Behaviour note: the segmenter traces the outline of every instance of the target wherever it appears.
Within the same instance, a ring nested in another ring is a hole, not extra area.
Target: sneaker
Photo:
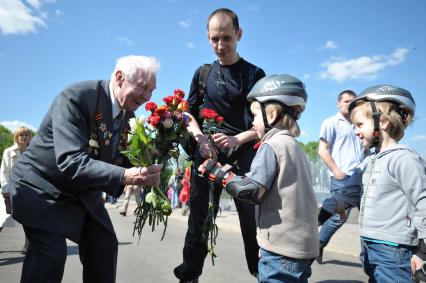
[[[323,244],[320,244],[319,255],[314,259],[316,260],[318,264],[322,264],[323,262],[323,251],[324,247]]]
[[[120,211],[122,212],[118,212],[123,216],[126,216],[127,213],[124,211]]]

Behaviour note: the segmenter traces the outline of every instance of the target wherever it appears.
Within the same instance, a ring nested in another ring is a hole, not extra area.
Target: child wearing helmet
[[[295,137],[299,136],[300,130],[297,121],[305,107],[307,96],[304,85],[301,81],[289,75],[271,75],[258,81],[248,95],[254,117],[253,125],[261,140],[261,144],[251,165],[251,171],[243,176],[237,176],[232,173],[229,165],[222,165],[213,160],[207,160],[199,167],[199,172],[211,180],[223,186],[231,195],[244,201],[259,204],[256,208],[257,239],[260,247],[259,274],[259,282],[306,282],[311,274],[311,264],[313,260],[319,253],[319,244],[317,224],[317,203],[313,189],[310,167],[305,154],[300,147]]]
[[[422,263],[425,258],[426,247],[424,241],[426,237],[426,163],[413,149],[397,143],[403,137],[405,128],[412,122],[415,111],[415,101],[408,91],[399,87],[390,85],[381,85],[371,87],[363,91],[360,96],[351,102],[349,109],[351,119],[356,128],[356,133],[361,140],[365,148],[375,148],[376,154],[367,157],[362,164],[363,175],[362,179],[363,187],[359,219],[361,242],[361,259],[365,273],[370,277],[369,282],[413,282],[411,270],[416,271],[416,278],[422,280],[426,279]]]

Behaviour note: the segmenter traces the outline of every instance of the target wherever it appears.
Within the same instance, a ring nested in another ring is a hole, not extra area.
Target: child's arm
[[[260,197],[264,194],[265,190],[260,184],[253,180],[247,177],[235,175],[231,170],[232,166],[226,164],[223,166],[218,162],[212,159],[207,159],[198,169],[199,173],[200,173],[211,181],[224,188],[230,195],[239,199],[245,202],[256,204],[259,202]]]
[[[392,168],[393,175],[407,197],[408,200],[415,209],[414,222],[419,240],[419,244],[416,252],[411,259],[411,265],[412,271],[416,279],[419,280],[426,281],[426,246],[425,242],[426,236],[426,162],[416,154],[408,153],[399,157],[394,164],[389,164],[388,168]]]

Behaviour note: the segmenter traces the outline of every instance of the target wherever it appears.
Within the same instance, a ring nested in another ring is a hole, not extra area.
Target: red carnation
[[[149,111],[154,112],[157,107],[157,106],[158,105],[153,102],[150,102],[146,103],[145,107],[146,111]]]
[[[165,105],[160,105],[162,106],[158,106],[155,110],[155,114],[159,116],[162,116],[163,115],[166,110],[167,112],[167,106]]]
[[[163,101],[169,106],[172,106],[173,105],[173,101],[174,97],[172,96],[168,96],[164,98],[163,97]]]
[[[175,97],[176,95],[180,97],[180,98],[184,98],[185,94],[181,89],[175,89],[174,92]]]
[[[224,117],[218,115],[215,119],[218,124],[219,122],[219,124],[223,122],[224,121]]]
[[[174,95],[173,98],[173,106],[175,106],[179,104],[182,100],[183,99],[179,96],[178,95]]]
[[[211,109],[206,108],[202,110],[201,109],[200,115],[202,119],[215,119],[218,115],[215,111]]]
[[[149,123],[155,128],[156,128],[158,124],[161,120],[161,117],[155,113],[151,115],[148,118],[148,123]]]

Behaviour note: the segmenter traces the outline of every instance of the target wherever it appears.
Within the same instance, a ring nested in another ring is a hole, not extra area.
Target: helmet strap
[[[271,128],[272,127],[268,124],[267,117],[267,116],[264,104],[262,103],[260,103],[260,105],[262,116],[263,121],[265,130],[265,135]]]
[[[379,125],[380,119],[380,112],[377,111],[376,105],[374,101],[370,101],[370,103],[372,110],[372,116],[374,124],[373,137],[373,143],[371,147],[375,147],[375,150],[377,154],[377,148],[380,142],[380,129]]]

